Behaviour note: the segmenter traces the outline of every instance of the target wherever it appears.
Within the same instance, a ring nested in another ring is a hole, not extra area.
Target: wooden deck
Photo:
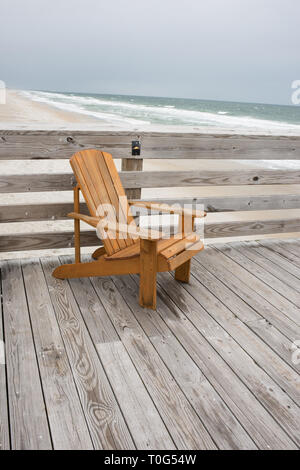
[[[300,402],[299,359],[294,341],[300,341],[300,240],[237,243],[208,247],[193,260],[191,284],[185,285],[176,282],[169,273],[159,275],[157,312],[141,309],[137,301],[138,285],[136,276],[59,281],[51,276],[53,269],[67,257],[1,262],[2,314],[0,318],[0,339],[5,342],[6,360],[0,361],[0,445],[2,449],[135,449],[292,449],[300,446]]]

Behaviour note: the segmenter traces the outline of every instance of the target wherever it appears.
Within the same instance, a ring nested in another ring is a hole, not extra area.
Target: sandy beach
[[[109,122],[81,114],[58,109],[43,103],[33,101],[21,96],[18,91],[8,90],[6,105],[0,105],[0,129],[46,129],[115,130],[125,129]],[[292,162],[256,161],[242,162],[226,160],[193,160],[189,161],[171,160],[144,160],[144,170],[160,171],[167,170],[183,170],[188,167],[200,170],[205,168],[222,170],[231,169],[238,170],[248,168],[283,168],[287,166],[300,169],[300,162]],[[192,197],[224,195],[242,195],[274,194],[274,186],[249,187],[218,187],[184,188],[161,188],[158,197],[157,190],[149,189],[143,189],[142,198]],[[60,160],[44,161],[0,161],[0,170],[2,174],[9,174],[70,172],[69,161]],[[22,203],[26,202],[30,203],[47,201],[60,202],[72,200],[72,194],[65,192],[26,194],[1,194],[1,204]],[[72,230],[74,224],[70,221],[14,223],[14,232],[23,233],[29,231]],[[207,219],[211,221],[222,220],[263,220],[267,218],[282,217],[282,211],[260,211],[260,212],[209,214]],[[300,185],[285,185],[278,188],[278,193],[287,193],[300,194]],[[0,254],[1,259],[25,256],[32,256],[33,252],[11,253]],[[12,224],[0,224],[0,233],[12,233]],[[284,216],[300,217],[300,210],[284,210]],[[67,253],[71,250],[48,250],[47,254],[62,252]],[[34,256],[45,254],[45,250],[41,253],[34,252]],[[174,132],[180,130],[175,126],[171,126]],[[296,234],[287,234],[283,236],[296,236]],[[223,240],[209,240],[210,243]],[[251,237],[240,237],[239,239],[248,239]],[[170,125],[164,129],[170,131]],[[120,161],[116,161],[119,168],[120,168]],[[184,129],[190,132],[190,127]],[[256,236],[251,238],[260,238]]]
[[[94,128],[98,124],[99,126],[99,120],[71,112],[63,111],[42,103],[36,102],[26,98],[17,90],[6,90],[6,102],[7,103],[0,105],[0,124],[2,129],[19,129],[23,128],[40,129],[50,129],[54,128],[58,129],[81,128]]]

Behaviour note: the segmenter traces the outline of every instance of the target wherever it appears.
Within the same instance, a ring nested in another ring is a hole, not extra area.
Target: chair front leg
[[[140,287],[139,302],[141,306],[147,308],[156,309],[156,286],[157,264],[157,240],[140,239]]]
[[[75,263],[80,263],[81,261],[80,246],[80,220],[78,219],[74,219],[74,236],[75,256]],[[79,208],[80,210],[79,203],[79,192],[80,190],[78,184],[74,189],[74,212],[79,213]]]
[[[186,283],[189,283],[190,277],[191,263],[191,259],[190,259],[175,269],[175,278],[178,282],[179,281]]]

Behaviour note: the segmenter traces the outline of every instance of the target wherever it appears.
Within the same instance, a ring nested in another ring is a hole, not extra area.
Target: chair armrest
[[[165,234],[159,231],[151,229],[146,229],[138,227],[134,225],[120,224],[115,224],[105,221],[100,221],[100,227],[106,232],[110,231],[114,233],[123,234],[129,236],[129,238],[137,239],[158,240],[164,238]]]
[[[205,211],[201,211],[197,210],[180,208],[176,208],[164,203],[158,203],[149,201],[135,201],[129,200],[128,202],[130,206],[143,207],[156,211],[165,212],[171,214],[177,214],[183,216],[191,216],[197,218],[201,218],[206,216],[207,215]]]
[[[115,224],[103,219],[99,217],[93,217],[74,212],[68,214],[68,218],[69,217],[83,221],[96,228],[100,222],[100,226],[105,232],[110,231],[122,234],[128,235],[132,238],[137,238],[152,240],[158,240],[163,238],[165,234],[156,230],[150,229],[146,229],[140,228],[134,225],[120,224],[119,223]]]
[[[89,216],[74,212],[68,214],[68,217],[75,218],[73,219],[81,220],[94,227],[98,227],[97,226],[100,220],[100,217],[93,217]]]

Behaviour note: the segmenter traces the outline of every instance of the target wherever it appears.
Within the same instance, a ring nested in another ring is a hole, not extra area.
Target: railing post
[[[142,171],[143,169],[143,158],[140,158],[141,150],[140,141],[138,140],[136,141],[132,141],[132,155],[136,158],[123,158],[122,161],[122,168],[121,166],[122,171]],[[132,189],[130,188],[125,190],[128,199],[141,199],[141,188]],[[137,147],[134,146],[137,145]]]
[[[122,171],[142,171],[143,169],[143,159],[141,158],[134,158],[132,159],[122,159]],[[141,188],[133,189],[129,188],[125,190],[128,199],[141,199]]]

